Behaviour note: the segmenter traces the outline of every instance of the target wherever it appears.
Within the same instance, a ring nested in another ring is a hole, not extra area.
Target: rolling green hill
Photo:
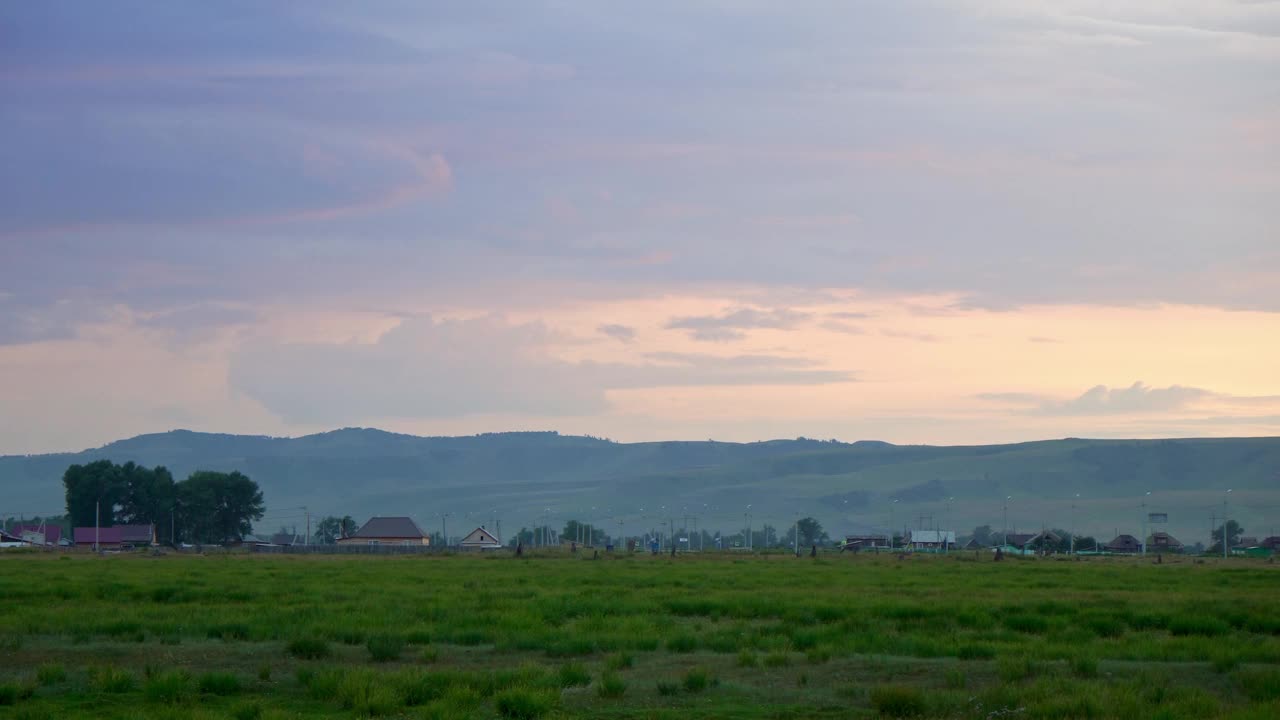
[[[101,458],[167,466],[179,478],[196,469],[242,470],[261,484],[269,507],[262,529],[302,523],[300,506],[314,515],[350,514],[360,519],[377,514],[409,514],[427,528],[439,528],[441,513],[450,513],[451,530],[500,520],[506,532],[546,518],[557,528],[572,516],[633,532],[687,515],[698,515],[700,527],[737,531],[747,522],[785,527],[798,515],[817,516],[833,534],[935,526],[967,531],[980,523],[1002,528],[1007,503],[1009,529],[1071,528],[1109,538],[1117,531],[1139,534],[1144,510],[1169,513],[1169,531],[1188,544],[1207,539],[1212,515],[1220,516],[1230,487],[1229,513],[1244,525],[1247,535],[1269,536],[1280,523],[1280,438],[1122,441],[1071,439],[994,446],[899,446],[880,442],[834,443],[801,438],[753,443],[689,442],[625,443],[546,432],[427,438],[367,429],[344,429],[295,439],[175,431],[136,437],[78,453],[0,457],[0,516],[62,512],[61,474],[68,465]]]

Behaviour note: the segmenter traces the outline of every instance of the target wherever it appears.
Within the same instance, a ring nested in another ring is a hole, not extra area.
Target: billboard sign
[[[1168,517],[1167,513],[1148,513],[1148,522],[1151,524],[1164,524],[1168,522]]]

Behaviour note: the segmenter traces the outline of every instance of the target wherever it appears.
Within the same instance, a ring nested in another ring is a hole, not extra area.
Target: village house
[[[430,537],[409,517],[380,517],[372,517],[352,536],[338,539],[337,544],[344,545],[430,545]]]
[[[1142,543],[1134,536],[1127,534],[1121,534],[1104,546],[1105,550],[1115,553],[1139,553],[1142,549]]]
[[[1147,544],[1147,551],[1181,553],[1184,548],[1183,544],[1167,532],[1160,531],[1151,534],[1148,539]]]
[[[496,536],[485,529],[483,525],[474,530],[461,540],[460,545],[461,549],[497,549],[503,546]]]
[[[153,545],[157,543],[155,525],[117,525],[109,527],[77,527],[73,529],[73,536],[76,547],[86,547],[91,548],[96,545],[100,548],[115,549],[131,546]]]

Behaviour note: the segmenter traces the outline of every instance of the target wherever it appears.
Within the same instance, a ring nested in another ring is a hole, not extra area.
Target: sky
[[[547,428],[620,440],[816,438],[946,444],[997,443],[1054,437],[1280,436],[1280,3],[1260,0],[976,0],[856,2],[442,3],[112,1],[3,4],[0,19],[0,454],[78,450],[141,433],[177,429],[292,436],[353,425],[435,436]]]

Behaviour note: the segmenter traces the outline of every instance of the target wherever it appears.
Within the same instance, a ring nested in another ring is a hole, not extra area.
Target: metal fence
[[[376,544],[378,545],[354,544],[335,545],[256,545],[252,546],[252,552],[270,554],[322,554],[345,555],[396,555],[439,554],[455,551],[455,548],[445,548],[421,545]]]

